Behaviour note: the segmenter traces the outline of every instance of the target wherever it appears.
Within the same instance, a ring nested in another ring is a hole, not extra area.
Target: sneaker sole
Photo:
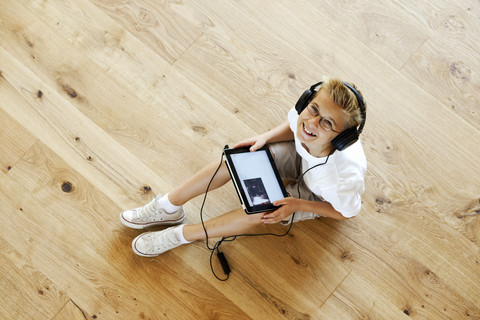
[[[167,220],[156,221],[147,223],[135,223],[125,220],[123,216],[123,212],[121,212],[120,215],[120,220],[122,224],[128,227],[135,229],[143,229],[154,226],[171,225],[176,225],[180,224],[184,221],[186,216],[184,212],[180,218],[177,219]]]

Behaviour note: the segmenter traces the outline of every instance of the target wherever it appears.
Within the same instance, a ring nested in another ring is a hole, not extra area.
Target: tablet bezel
[[[241,203],[244,210],[247,214],[253,214],[270,211],[273,211],[279,208],[278,206],[274,206],[273,203],[250,206],[245,192],[242,187],[241,181],[238,175],[237,170],[234,165],[231,156],[232,154],[251,153],[248,146],[241,148],[236,148],[224,149],[224,159],[238,195]],[[265,151],[268,157],[269,161],[274,173],[284,198],[288,197],[286,190],[274,161],[272,155],[268,146],[263,146],[263,147],[253,152]]]

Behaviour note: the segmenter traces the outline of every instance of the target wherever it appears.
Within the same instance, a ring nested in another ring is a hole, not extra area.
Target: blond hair
[[[335,104],[339,105],[349,116],[345,126],[344,130],[353,127],[358,127],[362,121],[362,117],[361,112],[358,101],[355,95],[341,80],[337,79],[325,79],[323,83],[318,91],[325,90],[332,98]],[[347,83],[358,91],[363,100],[363,95],[356,87],[353,83]],[[365,101],[364,103],[365,109],[366,109]]]

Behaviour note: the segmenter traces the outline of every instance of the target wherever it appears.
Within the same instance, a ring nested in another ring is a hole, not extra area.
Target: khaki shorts
[[[292,197],[313,201],[324,201],[322,198],[317,196],[309,190],[302,178],[299,185],[297,180],[298,180],[303,172],[301,170],[301,158],[296,151],[294,142],[281,142],[268,145],[274,158],[274,160],[285,186],[287,193]],[[320,216],[314,213],[310,212],[296,211],[294,218],[294,222],[296,222],[311,219],[319,218]],[[290,216],[290,219],[281,223],[288,223],[292,220]]]

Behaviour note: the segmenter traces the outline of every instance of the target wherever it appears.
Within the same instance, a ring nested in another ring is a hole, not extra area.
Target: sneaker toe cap
[[[145,238],[148,238],[148,234],[142,234],[133,240],[132,245],[132,247],[133,251],[139,255],[149,257],[153,257],[158,255],[158,253],[154,253],[152,252],[151,243],[152,242]]]
[[[131,221],[132,215],[131,210],[126,210],[128,211],[124,211],[120,213],[120,219],[123,220],[127,221]]]
[[[134,240],[132,244],[133,249],[137,252],[144,254],[146,253],[146,243],[143,238],[138,238]]]

